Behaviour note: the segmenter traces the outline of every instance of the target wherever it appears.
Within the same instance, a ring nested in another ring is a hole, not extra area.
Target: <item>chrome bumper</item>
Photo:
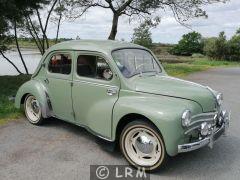
[[[191,143],[186,144],[178,145],[178,153],[180,153],[189,152],[200,148],[208,145],[211,149],[212,148],[214,143],[218,138],[224,134],[226,134],[227,130],[229,126],[230,117],[230,113],[226,113],[224,118],[223,116],[223,119],[224,121],[221,127],[216,130],[209,136],[208,136],[201,140]]]

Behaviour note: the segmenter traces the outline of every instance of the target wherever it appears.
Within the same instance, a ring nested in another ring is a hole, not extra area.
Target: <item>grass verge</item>
[[[20,75],[18,76],[0,76],[0,125],[2,125],[12,119],[16,119],[22,116],[22,112],[14,107],[14,101],[10,101],[8,97],[15,96],[18,89],[23,83],[29,80],[31,76],[29,75]]]
[[[210,60],[206,58],[191,58],[191,60],[185,63],[163,63],[163,65],[167,73],[172,76],[181,77],[188,75],[192,73],[206,70],[210,68],[219,67],[234,67],[239,66],[240,68],[240,62],[219,61],[214,60]]]

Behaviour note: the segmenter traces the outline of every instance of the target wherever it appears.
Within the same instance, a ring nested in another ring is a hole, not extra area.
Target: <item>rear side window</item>
[[[106,74],[110,72],[108,71],[111,71],[109,66],[104,58],[98,56],[86,55],[79,55],[77,61],[77,73],[79,76],[88,77],[96,79],[107,80],[111,80],[111,78],[107,78]]]
[[[48,68],[50,73],[66,74],[66,75],[71,73],[71,66],[72,62],[71,55],[69,54],[56,54],[52,56],[50,60]]]

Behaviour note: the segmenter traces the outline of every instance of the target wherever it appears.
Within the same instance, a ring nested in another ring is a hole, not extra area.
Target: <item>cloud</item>
[[[203,7],[207,12],[209,16],[208,19],[201,18],[193,19],[188,22],[192,29],[201,33],[206,37],[217,36],[220,31],[225,31],[228,37],[232,36],[240,26],[240,0],[231,0],[230,2],[224,3],[216,3]],[[78,20],[73,22],[64,22],[61,26],[60,37],[76,38],[78,36],[83,39],[106,39],[108,36],[111,29],[112,15],[111,11],[105,9],[99,8],[94,8],[89,11],[85,16]],[[161,16],[162,20],[160,24],[157,28],[152,30],[152,35],[154,42],[173,43],[178,42],[182,35],[191,31],[191,30],[183,26],[176,22],[172,15],[173,14],[170,11],[158,12]],[[139,22],[137,21],[129,22],[127,17],[121,17],[119,21],[119,27],[117,37],[117,39],[124,39],[129,41],[132,37],[133,29],[138,26]],[[55,37],[55,25],[51,25],[49,35],[51,37]]]

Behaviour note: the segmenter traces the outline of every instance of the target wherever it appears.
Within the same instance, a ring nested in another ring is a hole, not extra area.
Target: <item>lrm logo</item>
[[[144,169],[133,169],[132,167],[123,165],[91,165],[90,168],[90,180],[138,180],[142,179],[146,180],[150,180],[150,175],[146,173]]]

